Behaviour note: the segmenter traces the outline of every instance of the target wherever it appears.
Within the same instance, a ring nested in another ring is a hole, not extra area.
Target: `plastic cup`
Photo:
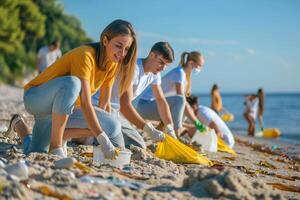
[[[99,165],[104,164],[108,164],[115,167],[119,168],[123,168],[126,165],[130,164],[131,156],[132,155],[131,151],[127,149],[123,150],[120,150],[118,157],[115,160],[107,159],[104,158],[104,155],[100,147],[101,146],[94,146],[93,149],[93,160],[94,164]]]

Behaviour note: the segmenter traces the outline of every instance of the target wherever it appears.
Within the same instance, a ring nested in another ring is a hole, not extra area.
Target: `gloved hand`
[[[175,139],[177,139],[174,129],[172,124],[168,124],[164,129],[165,134],[166,133]]]
[[[164,133],[154,128],[154,126],[150,123],[146,123],[143,129],[144,132],[146,132],[153,142],[159,142],[165,139]]]
[[[194,124],[197,129],[200,133],[205,132],[207,129],[208,128],[204,125],[203,125],[198,119],[194,121]]]
[[[108,137],[104,131],[103,132],[99,134],[96,138],[104,155],[105,158],[108,159],[116,159],[116,158],[119,154],[119,152],[113,145]]]

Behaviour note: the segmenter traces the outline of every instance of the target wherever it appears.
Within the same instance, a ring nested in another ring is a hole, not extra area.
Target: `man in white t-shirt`
[[[62,56],[62,54],[60,48],[60,42],[56,40],[51,43],[50,44],[39,49],[36,61],[36,68],[38,72],[39,73],[43,72],[43,71],[57,60]]]
[[[222,137],[223,140],[232,148],[234,145],[235,141],[232,133],[226,124],[220,117],[217,113],[208,107],[199,105],[198,102],[198,98],[194,96],[189,96],[191,97],[187,97],[187,101],[191,106],[195,113],[199,119],[204,125],[208,126],[212,129],[214,129],[218,136]],[[188,132],[193,134],[197,131],[196,130],[193,125],[191,127],[187,124],[185,124],[185,127],[189,129]]]
[[[132,104],[133,100],[136,99],[150,84],[157,102],[158,100],[157,109],[159,110],[161,121],[165,124],[164,128],[164,132],[176,138],[171,114],[169,106],[165,98],[161,88],[161,79],[160,72],[164,70],[168,64],[172,63],[174,59],[174,52],[168,42],[158,42],[152,47],[150,52],[146,58],[138,59],[131,87],[120,96],[119,93],[120,77],[117,78],[112,89],[111,102],[112,110],[118,115],[122,125],[122,131],[124,138],[126,147],[128,147],[132,144],[144,148],[146,148],[145,142],[139,133],[132,125],[146,132],[152,141],[155,142],[160,141],[164,139],[164,133],[154,128],[152,124],[141,117]],[[98,105],[99,93],[95,93],[92,100],[94,105]]]

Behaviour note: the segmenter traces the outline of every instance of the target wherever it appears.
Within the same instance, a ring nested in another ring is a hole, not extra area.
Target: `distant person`
[[[221,97],[218,85],[216,84],[214,84],[211,90],[211,109],[213,109],[216,113],[220,114],[223,110],[222,98]]]
[[[258,115],[258,118],[261,130],[263,130],[263,122],[264,102],[264,92],[262,88],[260,88],[257,93],[258,94],[254,94],[246,96],[245,101],[244,103],[246,108],[244,113],[244,117],[247,121],[249,125],[248,128],[248,135],[253,136],[254,136],[256,124],[256,119]]]
[[[226,122],[229,122],[234,120],[234,115],[226,110],[223,106],[222,100],[218,85],[216,84],[214,84],[211,90],[211,109],[213,109],[220,117],[221,115],[222,120]]]
[[[196,116],[197,116],[201,123],[215,130],[216,134],[222,138],[231,148],[234,146],[235,141],[232,133],[228,127],[225,123],[220,117],[217,113],[208,107],[200,105],[199,106],[198,99],[196,96],[189,96],[191,97],[187,97],[187,102],[189,103],[193,110]],[[184,124],[185,126],[188,130],[189,136],[191,137],[195,134],[196,130],[195,128],[188,125],[189,124]]]
[[[47,45],[48,46],[44,46],[39,49],[36,61],[36,68],[38,72],[38,73],[42,73],[45,69],[51,65],[62,56],[62,53],[60,49],[60,42],[57,40],[56,40]]]

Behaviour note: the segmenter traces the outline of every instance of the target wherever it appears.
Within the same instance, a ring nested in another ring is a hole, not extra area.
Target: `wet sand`
[[[157,158],[151,153],[150,149],[144,150],[134,147],[130,148],[133,152],[131,164],[122,170],[105,165],[97,166],[93,164],[91,154],[92,146],[79,146],[72,143],[68,144],[68,155],[73,157],[89,168],[81,169],[75,166],[61,169],[55,168],[53,161],[58,160],[56,156],[40,153],[33,153],[26,157],[23,153],[17,138],[9,140],[0,134],[0,160],[4,166],[0,166],[0,198],[19,199],[32,199],[51,196],[61,199],[189,199],[203,198],[208,199],[300,199],[300,144],[284,144],[274,140],[267,140],[259,138],[250,138],[246,136],[236,136],[237,142],[234,148],[238,155],[236,158],[226,153],[207,153],[208,158],[216,162],[215,166],[211,167],[192,164],[177,164]],[[23,91],[21,89],[0,84],[0,129],[6,129],[11,115],[15,113],[23,114],[27,124],[32,127],[34,118],[25,111],[22,100]],[[21,160],[25,160],[29,170],[27,180],[22,180],[18,177],[7,173],[3,167]],[[293,187],[299,192],[291,192],[275,189],[266,183],[278,183]]]

